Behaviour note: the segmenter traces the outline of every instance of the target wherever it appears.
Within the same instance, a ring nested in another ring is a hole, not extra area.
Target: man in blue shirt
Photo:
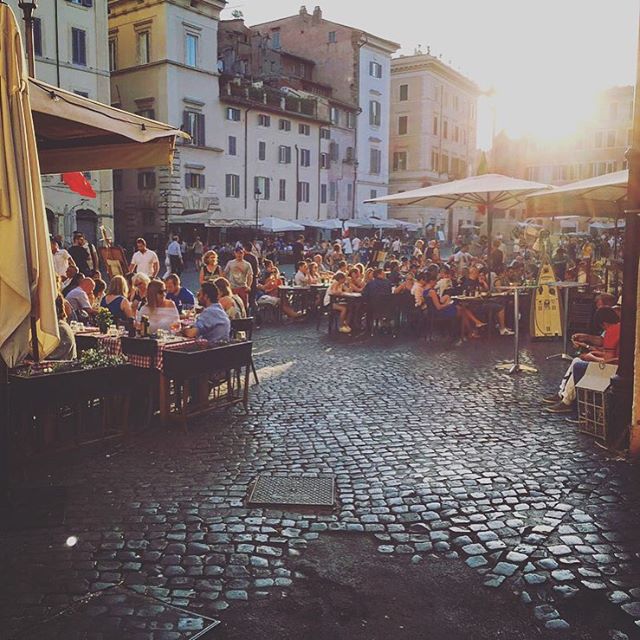
[[[373,279],[367,283],[362,293],[363,298],[368,298],[371,296],[377,296],[391,294],[392,292],[392,284],[385,277],[384,269],[378,268],[373,269]]]
[[[179,312],[182,312],[184,306],[193,307],[195,306],[195,296],[190,290],[185,287],[181,286],[181,281],[179,276],[172,273],[165,278],[166,289],[167,291],[166,298],[174,302]]]
[[[183,334],[187,337],[199,337],[206,340],[212,345],[222,341],[229,341],[230,333],[230,321],[228,315],[218,302],[218,291],[213,283],[206,282],[201,285],[201,289],[198,295],[198,301],[204,308],[197,318],[194,327],[189,327],[184,329]]]

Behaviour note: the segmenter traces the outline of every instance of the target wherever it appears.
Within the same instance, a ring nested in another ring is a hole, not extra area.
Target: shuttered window
[[[204,114],[197,112],[186,110],[183,113],[183,130],[191,136],[190,144],[200,147],[205,146],[205,118]]]

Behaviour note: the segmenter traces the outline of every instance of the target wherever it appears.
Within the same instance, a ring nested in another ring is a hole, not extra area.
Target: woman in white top
[[[138,322],[142,322],[142,317],[145,316],[149,319],[149,332],[154,335],[160,329],[168,331],[174,328],[179,327],[180,319],[175,303],[173,301],[166,299],[166,290],[165,283],[160,280],[152,280],[149,284],[147,290],[147,302],[139,308],[137,315]]]

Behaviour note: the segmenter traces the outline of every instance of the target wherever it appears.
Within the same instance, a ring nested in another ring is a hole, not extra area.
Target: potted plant
[[[98,311],[95,317],[96,324],[102,334],[106,334],[110,326],[114,325],[114,320],[112,315],[108,308],[102,307]]]

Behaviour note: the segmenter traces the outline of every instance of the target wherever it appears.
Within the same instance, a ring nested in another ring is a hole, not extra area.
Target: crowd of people
[[[65,249],[59,238],[51,238],[51,249],[60,291],[56,303],[60,324],[61,342],[52,359],[70,359],[76,356],[75,339],[67,321],[94,324],[101,309],[107,309],[116,323],[139,329],[144,323],[149,334],[168,331],[190,337],[198,336],[212,343],[229,338],[231,319],[254,316],[259,323],[269,307],[296,321],[304,315],[279,293],[283,285],[307,290],[317,285],[317,305],[338,315],[338,331],[347,334],[362,326],[362,315],[368,302],[384,296],[398,296],[416,327],[427,317],[446,325],[455,344],[480,338],[487,323],[494,323],[499,335],[513,335],[509,297],[485,296],[510,285],[536,281],[540,264],[540,253],[515,241],[509,249],[499,235],[492,243],[490,251],[479,249],[460,235],[446,258],[438,240],[431,238],[409,242],[401,237],[373,238],[344,237],[333,241],[321,240],[311,243],[299,235],[286,251],[294,261],[294,276],[288,279],[280,270],[277,260],[282,247],[272,242],[248,241],[222,245],[215,250],[204,245],[198,238],[188,246],[175,235],[168,244],[163,275],[159,256],[139,237],[126,274],[103,281],[96,250],[81,233],[74,234],[72,245]],[[597,297],[594,322],[600,333],[572,335],[572,344],[583,353],[570,364],[556,394],[543,399],[552,413],[569,413],[575,404],[576,386],[590,362],[617,363],[619,338],[619,308],[614,297],[605,293]],[[593,258],[612,246],[608,238],[598,242],[565,237],[552,255],[558,281],[568,278],[585,283],[584,273]],[[188,251],[192,251],[193,265],[197,270],[200,290],[195,294],[180,281]],[[358,304],[349,304],[345,299],[347,295],[358,296]]]

